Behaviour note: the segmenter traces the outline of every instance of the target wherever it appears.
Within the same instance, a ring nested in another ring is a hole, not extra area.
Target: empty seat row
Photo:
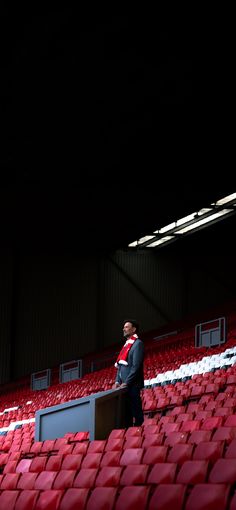
[[[59,479],[63,481],[66,476],[74,479],[76,475],[80,476],[80,472],[98,473],[98,470],[105,470],[112,475],[113,467],[120,477],[123,468],[129,467],[131,473],[137,473],[140,469],[145,475],[145,479],[137,483],[145,483],[149,470],[154,466],[158,465],[158,470],[162,469],[166,472],[171,468],[173,475],[173,479],[169,479],[169,484],[175,480],[184,483],[193,483],[193,481],[186,482],[186,477],[190,476],[190,473],[200,469],[202,479],[194,478],[196,483],[210,480],[209,481],[213,483],[224,483],[227,479],[230,484],[236,476],[236,465],[235,450],[233,457],[230,453],[227,457],[222,457],[223,448],[223,444],[210,442],[211,443],[199,443],[195,449],[189,444],[178,444],[174,446],[168,451],[168,448],[164,446],[156,446],[148,448],[145,453],[140,449],[128,449],[123,452],[116,451],[108,452],[104,454],[87,454],[83,459],[82,455],[68,455],[63,460],[57,456],[49,458],[46,464],[46,458],[37,457],[32,461],[28,459],[21,460],[17,467],[9,463],[0,475],[0,488],[4,489],[8,488],[8,484],[16,486],[24,480],[35,482],[37,478],[37,485],[31,488],[47,489],[52,487],[38,487],[39,480],[45,480],[53,486],[55,480]],[[185,472],[185,479],[178,479],[184,466]]]
[[[120,489],[113,487],[96,487],[91,490],[87,488],[70,488],[66,490],[47,490],[43,491],[35,490],[26,490],[20,491],[16,490],[8,491],[3,491],[0,495],[0,508],[6,508],[9,510],[74,510],[78,509],[83,510],[133,510],[138,508],[140,510],[167,510],[171,508],[175,508],[175,510],[216,510],[236,510],[236,496],[229,485],[223,484],[197,484],[189,490],[187,486],[183,484],[169,484],[167,489],[166,484],[159,484],[154,490],[149,486],[127,486]]]
[[[199,483],[224,483],[233,484],[236,479],[236,464],[235,459],[224,459],[220,458],[215,461],[212,466],[210,460],[189,460],[183,461],[180,466],[175,462],[164,462],[160,461],[150,465],[146,464],[106,466],[76,469],[62,469],[59,471],[50,471],[15,473],[9,473],[0,475],[0,490],[29,489],[45,490],[52,489],[65,489],[69,487],[117,486],[128,485],[152,484],[156,485],[160,483],[179,483],[192,485]]]

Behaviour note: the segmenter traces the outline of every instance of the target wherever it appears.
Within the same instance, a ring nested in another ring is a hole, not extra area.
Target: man
[[[123,335],[126,341],[120,352],[115,365],[118,369],[115,383],[112,388],[127,388],[127,393],[125,396],[127,400],[126,411],[126,427],[135,426],[140,426],[144,421],[140,391],[144,386],[143,361],[144,363],[144,344],[138,337],[139,326],[136,320],[128,319],[124,321],[123,328]]]

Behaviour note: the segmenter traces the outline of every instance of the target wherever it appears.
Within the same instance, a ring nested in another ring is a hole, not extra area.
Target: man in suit
[[[142,403],[140,391],[144,386],[144,375],[143,371],[144,355],[144,345],[142,340],[138,336],[139,326],[136,320],[132,319],[126,319],[123,324],[123,335],[125,339],[125,343],[120,352],[115,365],[118,369],[115,383],[112,388],[127,388],[127,391],[125,395],[126,401],[126,427],[143,425],[142,424],[144,420],[142,408]]]

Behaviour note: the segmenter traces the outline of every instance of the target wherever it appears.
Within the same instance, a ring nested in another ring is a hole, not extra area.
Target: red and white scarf
[[[119,354],[115,363],[115,367],[117,368],[119,364],[128,365],[128,364],[127,360],[129,352],[132,346],[138,337],[138,335],[137,334],[133,334],[128,340],[127,339]]]

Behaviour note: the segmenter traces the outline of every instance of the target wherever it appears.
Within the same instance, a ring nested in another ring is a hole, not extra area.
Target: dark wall
[[[14,362],[15,372],[18,376],[23,372],[30,372],[74,359],[88,352],[96,349],[97,325],[96,258],[80,256],[78,261],[72,256],[64,255],[56,257],[45,255],[40,257],[29,258],[25,257],[21,259],[19,281],[19,295],[17,315],[17,336],[15,344],[15,357]]]
[[[1,254],[0,259],[0,346],[1,350],[0,365],[0,382],[4,382],[10,380],[10,370],[11,348],[11,344],[12,304],[12,285],[13,281],[12,276],[13,267],[12,258],[10,254]]]

